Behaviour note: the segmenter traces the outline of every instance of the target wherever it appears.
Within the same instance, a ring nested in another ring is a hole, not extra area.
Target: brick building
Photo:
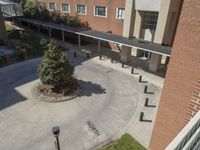
[[[154,42],[155,43],[173,46],[169,65],[158,112],[153,131],[150,145],[150,149],[155,150],[161,150],[165,148],[177,134],[200,109],[200,53],[199,49],[200,45],[200,26],[199,9],[200,4],[200,0],[117,0],[60,0],[38,0],[44,3],[50,11],[60,11],[60,13],[74,15],[78,14],[83,22],[87,22],[92,29],[102,32],[106,32],[130,38],[134,37]],[[149,69],[152,71],[158,71],[160,63],[167,64],[169,59],[169,58],[156,53],[149,55]],[[121,60],[125,62],[130,60],[130,55],[140,56],[145,54],[138,49],[134,49],[126,46],[121,46]]]
[[[174,138],[179,132],[200,109],[200,45],[200,20],[199,16],[200,10],[200,0],[184,0],[176,33],[172,50],[172,53],[166,77],[165,82],[155,123],[150,145],[150,149],[155,150],[161,150],[165,148]]]
[[[122,35],[123,27],[123,22],[122,17],[115,16],[118,10],[116,9],[119,9],[121,15],[123,15],[123,13],[125,6],[125,1],[123,0],[114,0],[116,1],[104,0],[100,1],[94,0],[65,0],[60,1],[54,0],[51,1],[47,0],[40,0],[44,2],[45,2],[47,7],[50,11],[54,11],[55,10],[60,12],[64,14],[64,13],[68,13],[71,15],[79,15],[79,16],[83,22],[87,21],[90,27],[94,30],[105,32],[111,31],[116,34],[121,35]]]
[[[157,43],[171,46],[173,41],[174,33],[176,27],[178,14],[181,0],[151,0],[153,1],[145,0],[86,0],[67,0],[63,1],[53,0],[38,0],[45,4],[47,8],[51,11],[56,11],[72,15],[78,14],[83,22],[87,22],[90,27],[94,30],[110,33],[132,38],[134,37]],[[129,61],[131,54],[138,57],[144,56],[149,58],[149,68],[151,71],[155,71],[159,70],[160,63],[167,64],[169,59],[168,57],[157,54],[152,54],[135,49],[123,46],[121,53],[121,61],[125,62]]]

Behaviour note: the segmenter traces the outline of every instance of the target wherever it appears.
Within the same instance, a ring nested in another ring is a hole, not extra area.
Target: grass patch
[[[31,57],[39,57],[43,55],[44,53],[44,49],[40,43],[40,39],[30,34],[25,33],[27,32],[23,32],[23,35],[22,33],[21,35],[19,30],[15,30],[7,36],[9,37],[7,38],[11,39],[20,40],[20,42],[27,50],[28,55],[31,55]]]
[[[13,24],[12,26],[11,22],[5,22],[6,31],[10,31],[14,29]]]
[[[146,148],[145,148],[135,140],[132,136],[128,134],[125,134],[113,144],[101,149],[98,150],[146,150]]]

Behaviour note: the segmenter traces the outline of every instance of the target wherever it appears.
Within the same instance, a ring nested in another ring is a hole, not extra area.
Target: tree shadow
[[[86,96],[92,96],[94,94],[100,95],[101,94],[106,94],[106,89],[105,89],[100,85],[96,83],[92,83],[91,81],[87,81],[79,80],[79,82],[81,86],[81,91],[79,95],[79,97]]]
[[[28,60],[29,62],[24,61],[18,64],[11,65],[0,69],[0,111],[11,106],[23,101],[27,100],[27,98],[17,91],[16,88],[23,85],[38,79],[37,70],[39,64],[41,63],[41,59],[37,58],[36,59]],[[91,96],[94,94],[104,94],[106,93],[106,89],[105,89],[100,85],[96,83],[94,83],[90,81],[86,81],[80,80],[80,84],[82,85],[82,89],[83,89],[79,95],[79,97],[86,96]],[[73,59],[75,67],[77,65],[81,65],[84,60],[86,59],[81,57],[81,59],[74,60]],[[69,59],[72,60],[72,59],[73,58]]]

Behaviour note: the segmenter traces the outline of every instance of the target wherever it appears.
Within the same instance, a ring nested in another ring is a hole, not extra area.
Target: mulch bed
[[[70,100],[76,98],[80,93],[82,89],[81,87],[82,87],[80,83],[78,81],[78,85],[76,89],[72,90],[71,90],[64,95],[63,93],[59,92],[53,92],[52,88],[53,88],[52,86],[48,85],[43,85],[42,83],[38,83],[34,86],[32,90],[32,94],[38,99],[42,101],[55,103],[57,102],[61,102]],[[67,90],[69,89],[64,89]]]

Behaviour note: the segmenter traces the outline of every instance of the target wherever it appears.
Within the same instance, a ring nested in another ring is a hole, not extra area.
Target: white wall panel
[[[136,10],[147,11],[159,11],[160,9],[161,0],[135,0],[135,8]]]

